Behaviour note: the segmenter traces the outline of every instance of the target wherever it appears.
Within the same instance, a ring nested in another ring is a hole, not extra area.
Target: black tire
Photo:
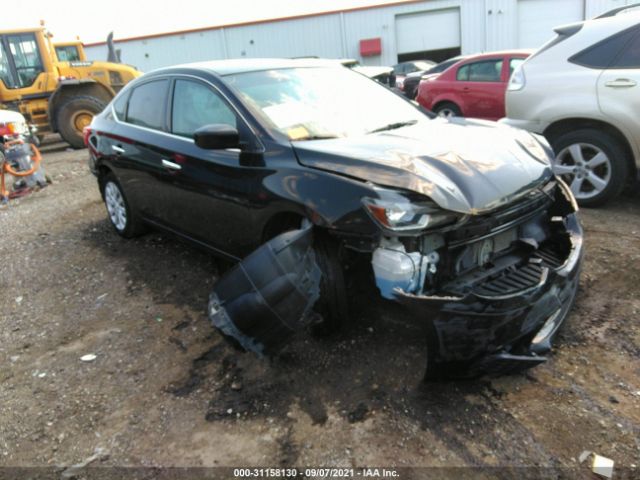
[[[58,130],[63,139],[75,149],[84,148],[84,144],[82,130],[77,123],[82,123],[78,116],[82,115],[84,119],[91,115],[91,118],[102,111],[106,105],[100,100],[91,96],[75,96],[66,100],[58,107],[56,115],[56,121]]]
[[[349,322],[348,304],[344,272],[340,258],[340,243],[328,235],[318,231],[315,235],[314,246],[316,257],[316,261],[322,273],[320,285],[320,298],[313,309],[322,316],[322,321],[314,327],[314,333],[329,334],[337,331]]]
[[[443,115],[445,111],[450,111],[452,116],[458,117],[462,117],[462,112],[460,108],[455,103],[451,102],[444,102],[439,104],[435,107],[433,111],[438,115]]]
[[[599,193],[587,198],[576,198],[580,206],[587,207],[594,207],[602,205],[619,195],[624,188],[629,176],[629,161],[624,148],[616,137],[600,130],[585,128],[562,134],[550,140],[556,156],[572,145],[579,144],[589,144],[598,148],[608,156],[611,172],[606,187]],[[570,183],[571,176],[561,175],[562,179]]]
[[[136,211],[132,206],[120,183],[112,172],[110,172],[100,177],[100,188],[103,199],[107,208],[107,212],[109,220],[116,233],[125,238],[131,238],[142,235],[149,229],[139,217]],[[107,205],[107,189],[110,184],[114,185],[118,189],[123,200],[124,208],[126,212],[126,217],[124,225],[120,228],[114,221]]]

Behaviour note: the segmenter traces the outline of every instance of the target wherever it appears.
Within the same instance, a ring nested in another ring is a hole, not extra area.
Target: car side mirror
[[[239,136],[238,130],[233,126],[226,124],[209,124],[211,125],[206,125],[196,130],[193,136],[196,145],[201,148],[206,149],[215,149],[238,148],[240,147]]]

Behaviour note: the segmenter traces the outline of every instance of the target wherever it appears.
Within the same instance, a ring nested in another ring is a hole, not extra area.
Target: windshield
[[[414,61],[415,71],[427,70],[435,65],[436,64],[432,62],[422,61],[416,61],[415,63]]]
[[[290,140],[304,140],[355,136],[395,128],[428,118],[411,104],[376,82],[343,67],[327,68],[293,68],[243,73],[224,76],[227,83],[234,87],[252,110],[271,128],[286,135]]]

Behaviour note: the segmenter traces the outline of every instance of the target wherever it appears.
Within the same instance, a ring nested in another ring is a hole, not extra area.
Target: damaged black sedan
[[[157,70],[128,84],[102,113],[95,117],[87,135],[91,168],[97,179],[114,229],[124,237],[139,235],[149,226],[170,231],[237,262],[217,283],[210,298],[209,314],[215,326],[246,349],[265,355],[278,351],[294,332],[319,321],[334,329],[349,315],[344,273],[348,264],[366,265],[381,296],[406,306],[427,329],[428,377],[516,371],[544,362],[553,338],[574,302],[582,259],[582,231],[571,191],[553,175],[550,165],[551,151],[543,139],[505,126],[474,120],[435,118],[375,82],[345,68],[315,61],[262,59],[200,63]]]

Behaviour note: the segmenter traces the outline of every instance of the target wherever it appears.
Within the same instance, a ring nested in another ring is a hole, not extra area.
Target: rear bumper
[[[551,342],[570,311],[576,295],[583,256],[582,228],[576,214],[566,216],[565,224],[571,243],[571,250],[561,267],[549,270],[544,282],[517,295],[489,299],[472,293],[464,297],[453,297],[421,296],[399,293],[397,300],[412,309],[419,318],[426,318],[430,332],[429,338],[430,360],[436,363],[458,364],[467,372],[474,374],[487,373],[507,373],[525,369],[546,360],[545,356],[551,349]]]

